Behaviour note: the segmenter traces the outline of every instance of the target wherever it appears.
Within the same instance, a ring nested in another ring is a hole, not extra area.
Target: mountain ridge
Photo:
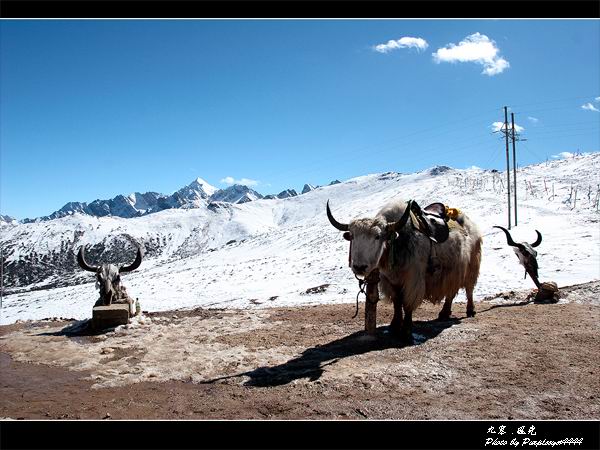
[[[304,194],[319,187],[309,184],[305,184],[302,193],[298,194],[294,189],[287,189],[276,195],[272,194],[264,195],[245,185],[237,184],[221,189],[215,187],[199,177],[190,183],[169,195],[151,191],[141,193],[136,191],[128,195],[119,194],[110,199],[97,199],[89,203],[76,201],[68,202],[59,209],[48,215],[34,218],[26,218],[20,221],[9,216],[0,216],[0,223],[5,224],[42,222],[57,219],[78,213],[96,217],[103,217],[112,216],[124,218],[135,218],[165,210],[179,208],[186,209],[203,207],[212,202],[223,202],[237,204],[263,199],[282,199]],[[330,184],[340,183],[337,179]]]

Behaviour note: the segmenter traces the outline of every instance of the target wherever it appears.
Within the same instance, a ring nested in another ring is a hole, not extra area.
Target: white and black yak
[[[347,224],[338,222],[333,216],[327,201],[327,215],[330,222],[335,228],[344,232],[344,238],[350,241],[350,267],[356,276],[366,278],[374,271],[379,271],[379,289],[384,298],[392,302],[394,306],[394,315],[390,327],[392,332],[408,343],[412,343],[412,313],[425,299],[436,304],[446,299],[438,318],[445,319],[450,318],[453,299],[461,288],[465,288],[467,300],[467,317],[475,316],[473,293],[479,274],[482,252],[482,237],[476,225],[463,213],[455,209],[449,209],[439,202],[430,205],[422,210],[416,202],[412,201],[393,201],[382,208],[374,218],[358,218]]]

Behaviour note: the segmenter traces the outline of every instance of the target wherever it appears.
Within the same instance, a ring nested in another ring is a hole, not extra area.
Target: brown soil
[[[600,284],[596,282],[561,289],[562,301],[552,304],[535,304],[526,300],[530,292],[506,293],[476,303],[476,318],[465,318],[464,304],[456,304],[451,321],[434,321],[441,306],[425,304],[414,315],[415,346],[403,347],[386,332],[392,313],[391,305],[379,304],[377,339],[364,336],[362,314],[353,320],[354,306],[350,304],[237,311],[227,310],[196,310],[146,314],[152,321],[95,336],[68,332],[81,322],[30,322],[0,327],[0,417],[32,419],[250,419],[600,419]]]

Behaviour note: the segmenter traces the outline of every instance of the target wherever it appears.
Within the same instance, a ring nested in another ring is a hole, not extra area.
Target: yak
[[[384,299],[393,302],[394,313],[390,328],[391,332],[407,343],[412,344],[412,313],[425,299],[436,304],[446,299],[438,319],[443,320],[450,318],[453,299],[461,288],[465,288],[467,299],[467,317],[475,316],[473,293],[478,278],[482,254],[482,236],[476,225],[460,210],[447,207],[441,203],[433,203],[422,210],[415,201],[395,200],[383,207],[374,218],[358,218],[347,224],[338,222],[333,216],[327,200],[327,215],[330,222],[337,229],[344,232],[343,237],[350,242],[349,265],[356,276],[366,278],[376,269],[379,273],[379,289]]]

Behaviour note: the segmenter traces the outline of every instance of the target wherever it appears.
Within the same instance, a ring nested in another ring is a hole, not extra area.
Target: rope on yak
[[[366,283],[364,279],[362,279],[358,278],[355,273],[355,278],[358,280],[359,284],[359,292],[357,293],[356,300],[356,310],[354,316],[352,317],[353,319],[357,317],[359,310],[359,296],[361,293],[365,294],[365,298],[367,295],[364,289],[364,287]]]
[[[395,246],[395,242],[397,237],[397,233],[396,232],[392,232],[389,242],[389,267],[394,268],[396,263],[395,258],[395,253],[396,251]]]

